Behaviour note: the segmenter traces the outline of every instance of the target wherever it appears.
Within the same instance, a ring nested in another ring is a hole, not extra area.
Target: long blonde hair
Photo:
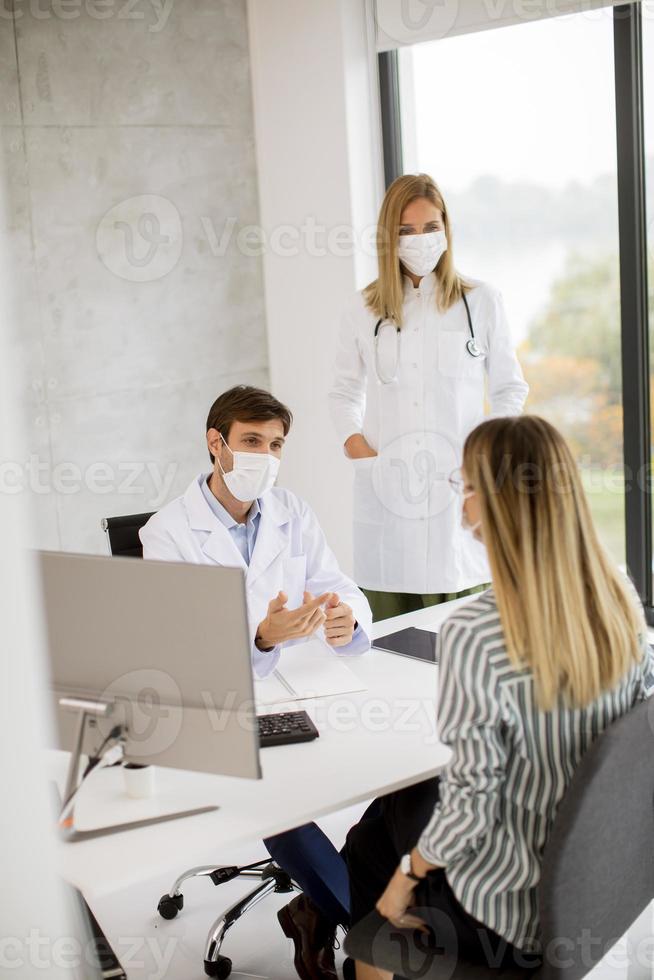
[[[562,435],[544,419],[527,415],[515,418],[499,418],[485,421],[469,434],[464,447],[463,464],[466,481],[479,498],[482,534],[487,551],[508,656],[516,668],[532,668],[538,705],[546,711],[554,706],[559,696],[571,707],[583,707],[613,687],[641,655],[638,636],[646,629],[641,609],[627,582],[599,542],[576,464]]]
[[[377,228],[378,277],[363,290],[363,296],[368,307],[379,317],[393,320],[398,326],[402,326],[403,290],[402,275],[397,251],[402,212],[411,202],[419,198],[425,198],[441,211],[448,247],[436,267],[437,288],[435,292],[437,308],[442,311],[449,309],[471,287],[457,273],[454,267],[452,248],[452,230],[449,215],[442,195],[434,180],[427,174],[401,175],[390,186],[386,192],[379,214]]]

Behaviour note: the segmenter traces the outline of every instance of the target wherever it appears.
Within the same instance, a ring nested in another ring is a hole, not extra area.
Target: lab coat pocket
[[[292,609],[297,608],[303,604],[303,595],[306,583],[306,555],[299,555],[297,556],[288,556],[283,558],[283,578],[282,589],[288,596],[287,608]]]
[[[438,369],[443,376],[457,378],[473,378],[482,376],[484,368],[485,356],[474,357],[469,354],[466,346],[468,337],[459,331],[442,331],[438,337]]]

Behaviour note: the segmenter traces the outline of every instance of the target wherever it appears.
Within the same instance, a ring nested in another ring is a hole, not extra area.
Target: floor
[[[93,902],[93,909],[122,963],[129,980],[202,980],[205,976],[203,964],[206,936],[211,925],[224,909],[248,890],[247,883],[236,881],[216,888],[208,878],[193,879],[183,887],[185,907],[175,920],[164,921],[156,911],[157,899],[169,889],[176,875],[184,870],[183,855],[173,872],[142,884],[126,893],[107,896]],[[273,895],[264,900],[232,928],[221,951],[233,961],[232,977],[260,980],[294,980],[293,945],[282,933],[275,912],[289,900],[289,895]],[[654,980],[654,950],[652,946],[652,909],[640,925],[640,962],[629,966],[625,939],[617,944],[601,964],[587,976],[588,980]],[[357,820],[364,807],[358,806],[333,815],[319,822],[339,848],[350,826]],[[220,863],[246,864],[265,857],[266,853],[261,842],[220,855]],[[338,966],[342,962],[343,952],[336,952]]]
[[[191,880],[182,887],[185,903],[183,911],[173,920],[164,921],[156,911],[158,899],[169,889],[176,875],[185,869],[182,857],[176,870],[130,890],[128,894],[113,894],[94,901],[91,906],[121,961],[129,980],[199,980],[205,977],[203,965],[205,942],[209,928],[222,911],[249,890],[247,882],[237,881],[215,887],[207,877]],[[294,896],[270,895],[235,925],[226,938],[221,952],[233,960],[233,978],[265,978],[269,980],[292,980],[297,977],[293,964],[293,943],[282,934],[275,912]],[[357,806],[321,820],[320,824],[339,848],[343,844],[348,828],[356,822],[365,807]],[[221,855],[219,864],[247,864],[267,856],[261,842]],[[342,961],[343,953],[336,951],[337,965]]]

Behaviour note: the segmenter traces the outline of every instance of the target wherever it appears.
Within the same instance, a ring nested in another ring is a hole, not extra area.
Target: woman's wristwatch
[[[424,879],[413,873],[412,866],[411,853],[407,853],[401,858],[400,867],[401,872],[407,877],[416,882],[420,882]]]

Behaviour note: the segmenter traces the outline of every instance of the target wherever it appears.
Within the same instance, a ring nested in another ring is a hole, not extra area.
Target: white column
[[[0,866],[3,875],[0,890],[0,975],[25,980],[40,976],[55,980],[80,976],[72,964],[84,965],[77,935],[68,923],[62,892],[54,871],[55,847],[53,799],[44,766],[43,746],[50,721],[46,700],[47,668],[41,628],[41,602],[32,572],[32,562],[26,548],[29,514],[27,489],[16,478],[21,472],[18,466],[29,454],[16,397],[21,379],[16,376],[15,352],[11,343],[14,313],[9,296],[11,281],[7,259],[8,235],[3,213],[4,183],[0,172],[0,333],[0,445],[3,451],[0,472],[0,604],[1,641],[0,780],[2,803],[0,822]]]
[[[367,0],[248,0],[248,12],[261,221],[265,240],[264,273],[271,384],[274,394],[288,404],[296,418],[284,457],[279,481],[305,498],[314,509],[345,571],[351,571],[351,471],[331,427],[326,403],[330,371],[342,308],[352,295],[376,276],[376,263],[371,253],[339,254],[338,236],[349,229],[360,242],[364,230],[374,225],[384,190],[372,12]]]

